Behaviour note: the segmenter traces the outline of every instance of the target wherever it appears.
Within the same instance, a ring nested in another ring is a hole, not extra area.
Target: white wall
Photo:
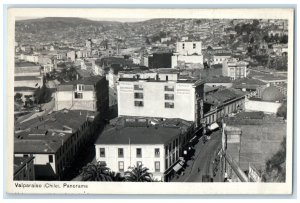
[[[178,61],[184,61],[186,63],[193,63],[191,64],[196,63],[203,64],[203,55],[191,55],[187,56],[183,55],[175,55],[177,56],[172,56],[172,68],[176,67],[178,65]]]
[[[119,172],[119,161],[124,161],[124,171],[128,171],[128,167],[132,166],[132,167],[137,165],[137,161],[141,161],[144,167],[148,168],[150,173],[154,174],[154,178],[158,178],[160,180],[165,170],[165,159],[164,161],[165,153],[164,147],[162,144],[152,145],[137,145],[133,144],[129,145],[129,139],[128,144],[124,145],[101,145],[95,144],[96,152],[96,161],[105,161],[108,168],[115,172]],[[142,151],[142,157],[137,159],[136,154],[136,149],[141,147]],[[160,161],[160,173],[155,172],[155,161]],[[119,159],[118,154],[118,148],[123,148],[124,152],[124,157]],[[105,148],[105,157],[100,157],[100,148]],[[160,157],[155,157],[155,148],[160,148]]]
[[[118,116],[145,116],[154,117],[175,118],[179,118],[190,121],[195,121],[195,90],[192,83],[176,83],[171,81],[167,82],[124,82],[120,81],[117,87],[118,93]],[[134,99],[134,92],[143,92],[144,99]],[[144,86],[144,90],[138,91],[134,90],[134,84],[139,84]],[[174,100],[165,100],[165,93],[174,94]],[[144,107],[138,107],[134,106],[134,101],[144,101]],[[164,87],[167,85],[174,86],[174,92],[165,91]],[[165,108],[165,102],[174,102],[174,108]]]
[[[266,113],[269,113],[276,114],[278,109],[282,104],[282,103],[269,102],[261,101],[255,101],[247,99],[246,98],[245,105],[245,110],[248,111],[262,111]]]
[[[191,54],[198,53],[196,54],[201,55],[202,51],[202,42],[177,42],[176,47],[176,52],[180,54],[181,55],[193,55]],[[195,43],[196,47],[194,48],[193,46]],[[184,44],[184,49],[183,47]]]

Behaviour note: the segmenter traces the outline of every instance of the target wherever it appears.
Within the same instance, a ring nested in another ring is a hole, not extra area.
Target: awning
[[[184,161],[180,161],[180,162],[176,164],[173,168],[174,171],[177,172],[183,167]]]
[[[207,128],[210,130],[214,130],[220,127],[219,126],[217,123],[214,123],[212,124]]]

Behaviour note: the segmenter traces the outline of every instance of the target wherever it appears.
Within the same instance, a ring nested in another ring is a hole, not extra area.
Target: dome
[[[262,100],[265,101],[269,101],[273,102],[281,100],[285,97],[284,96],[276,87],[272,86],[268,87],[262,92]]]

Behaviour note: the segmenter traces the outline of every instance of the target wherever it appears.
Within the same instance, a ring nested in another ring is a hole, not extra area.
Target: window
[[[28,157],[28,154],[24,154],[23,157]]]
[[[174,86],[165,86],[165,91],[174,91]]]
[[[174,100],[174,94],[165,94],[165,100]]]
[[[105,157],[105,148],[100,148],[100,157]]]
[[[142,164],[142,162],[141,161],[137,161],[137,166],[141,166]]]
[[[124,157],[124,152],[123,148],[118,148],[118,157],[120,158]]]
[[[182,45],[182,49],[185,49],[185,44],[183,43]]]
[[[83,91],[84,89],[84,85],[80,84],[77,84],[77,91]]]
[[[196,43],[193,43],[193,49],[197,48],[196,47]]]
[[[49,155],[49,162],[52,163],[53,163],[53,155]]]
[[[155,148],[155,157],[160,157],[160,149],[159,148]]]
[[[159,161],[155,161],[155,172],[160,172],[160,162]]]
[[[134,93],[134,98],[137,99],[143,99],[143,93],[136,93],[138,92]]]
[[[168,153],[168,146],[166,146],[165,149],[165,154],[167,157]]]
[[[134,85],[134,90],[143,90],[143,86],[141,85]]]
[[[120,172],[124,172],[124,162],[123,161],[119,161],[118,163],[118,167]]]
[[[168,169],[169,165],[168,167],[168,159],[165,159],[165,170]]]
[[[175,148],[175,140],[173,140],[173,151]]]
[[[136,157],[140,158],[141,156],[142,158],[142,149],[141,148],[137,148],[136,151]]]
[[[134,105],[138,107],[143,107],[144,105],[143,101],[134,101]]]
[[[174,108],[174,103],[172,102],[165,102],[165,108]]]
[[[74,95],[75,99],[82,99],[83,97],[83,93],[81,93],[75,92]]]

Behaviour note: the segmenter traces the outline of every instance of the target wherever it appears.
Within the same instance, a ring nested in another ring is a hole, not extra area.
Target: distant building
[[[185,64],[185,66],[189,67],[193,67],[198,66],[198,68],[203,68],[203,63],[202,46],[202,42],[198,41],[184,41],[180,42],[177,42],[176,47],[176,51],[172,57],[172,68],[179,67],[177,66],[181,63]]]
[[[26,97],[33,97],[35,91],[38,87],[42,87],[43,83],[43,77],[41,73],[41,66],[34,63],[21,61],[19,61],[15,63],[15,69],[14,76],[15,74],[14,83],[14,90],[15,94],[18,93],[22,94],[22,100],[24,101]]]
[[[81,110],[98,111],[103,114],[108,108],[108,89],[107,82],[105,77],[98,77],[94,76],[96,77],[91,77],[73,81],[59,85],[55,94],[55,110],[58,111],[64,109],[77,110]]]
[[[70,51],[68,52],[67,53],[67,60],[72,61],[70,62],[74,62],[76,58],[76,54],[75,51]]]
[[[169,181],[182,167],[185,161],[184,158],[184,151],[187,150],[188,143],[193,134],[194,127],[193,122],[189,122],[179,119],[167,119],[163,121],[161,119],[138,117],[126,117],[118,119],[121,121],[119,121],[114,128],[111,128],[103,132],[99,137],[95,144],[96,160],[106,164],[112,171],[119,172],[122,176],[129,167],[137,166],[141,164],[149,169],[149,172],[153,174],[153,178],[160,181]]]
[[[237,59],[231,58],[233,59],[230,59],[223,61],[222,68],[222,72],[223,76],[229,77],[233,80],[234,80],[246,77],[247,75],[247,67],[248,63],[243,61],[238,61]]]
[[[118,116],[135,116],[152,117],[175,118],[180,118],[188,121],[192,121],[196,123],[196,127],[200,125],[200,121],[202,117],[202,103],[204,96],[204,82],[200,80],[186,79],[182,79],[178,78],[178,73],[168,73],[164,71],[163,73],[159,73],[155,79],[122,78],[119,79],[119,85],[117,86],[118,98]],[[182,109],[186,109],[183,112]]]
[[[32,156],[34,157],[33,161],[36,180],[61,180],[66,174],[79,152],[90,138],[86,132],[86,130],[90,125],[96,115],[94,112],[81,110],[71,111],[65,109],[54,113],[40,117],[15,125],[14,144],[14,153],[15,157],[27,157]]]
[[[231,58],[231,54],[225,53],[217,53],[213,55],[211,65],[219,64],[223,64],[224,61],[229,59]]]
[[[31,181],[35,180],[34,159],[34,157],[33,156],[17,157],[14,156],[14,180]]]

